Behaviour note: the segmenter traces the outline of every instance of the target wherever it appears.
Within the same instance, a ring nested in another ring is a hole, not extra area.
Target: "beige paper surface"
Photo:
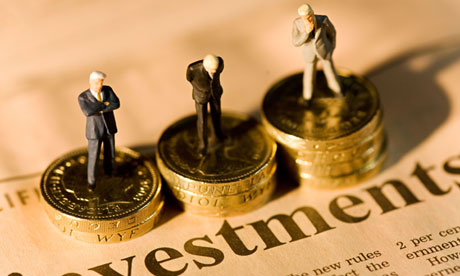
[[[140,149],[147,154],[151,153],[160,134],[170,123],[195,110],[190,86],[185,79],[185,66],[212,51],[225,59],[225,69],[222,75],[223,109],[257,115],[264,93],[275,81],[302,68],[301,50],[290,45],[290,29],[300,1],[202,1],[189,2],[169,1],[13,1],[0,3],[0,68],[1,97],[0,110],[0,234],[0,275],[161,275],[154,262],[167,259],[166,250],[179,252],[183,256],[159,264],[164,270],[175,271],[183,270],[185,275],[460,275],[460,142],[460,30],[459,26],[460,4],[455,0],[429,1],[310,1],[317,14],[328,14],[338,32],[335,64],[369,76],[379,90],[385,111],[385,124],[390,143],[388,164],[378,176],[357,186],[341,190],[325,191],[296,187],[282,174],[276,196],[266,206],[246,215],[224,219],[209,219],[183,213],[169,201],[159,226],[144,236],[128,242],[112,245],[92,245],[73,240],[61,234],[49,221],[38,200],[39,176],[52,160],[69,151],[86,145],[84,134],[84,117],[77,104],[77,95],[87,88],[88,73],[96,69],[108,73],[106,83],[112,86],[121,100],[121,108],[115,112],[118,125],[117,144]],[[197,247],[210,247],[214,257],[199,256],[205,251]],[[289,224],[286,228],[276,218],[265,224],[273,216]],[[232,250],[239,240],[245,248]],[[197,251],[184,248],[191,241]],[[292,220],[287,217],[297,210]]]

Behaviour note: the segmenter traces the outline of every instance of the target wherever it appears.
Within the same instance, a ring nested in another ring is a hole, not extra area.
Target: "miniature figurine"
[[[193,99],[195,100],[195,104],[197,116],[197,128],[199,143],[199,147],[198,148],[200,155],[206,155],[208,147],[207,134],[207,125],[208,103],[210,103],[211,115],[213,130],[216,138],[221,139],[223,138],[221,127],[221,105],[220,100],[223,90],[220,81],[220,76],[224,66],[223,59],[214,55],[209,54],[203,59],[190,64],[187,69],[186,77],[193,87]]]
[[[80,94],[78,100],[82,111],[87,118],[86,127],[86,137],[88,140],[88,156],[87,179],[89,190],[94,191],[96,184],[96,164],[99,156],[102,142],[104,144],[104,172],[110,176],[114,171],[114,159],[115,153],[114,136],[117,131],[113,110],[118,109],[120,105],[118,98],[110,86],[103,86],[103,82],[107,74],[97,71],[91,73],[89,82],[90,88]]]
[[[319,58],[322,63],[324,73],[326,77],[328,86],[336,96],[342,96],[341,87],[332,59],[332,54],[335,47],[336,39],[336,32],[334,27],[326,15],[315,15],[310,5],[304,3],[298,10],[299,17],[294,20],[292,32],[292,43],[297,47],[303,45],[303,53],[305,61],[305,69],[303,77],[303,97],[308,105],[312,97],[314,88],[316,72],[316,64]]]
[[[379,97],[376,89],[368,79],[345,70],[336,69],[331,59],[335,45],[336,32],[328,17],[323,15],[316,15],[307,3],[298,8],[299,17],[294,20],[292,31],[292,43],[296,46],[302,46],[305,63],[305,71],[289,75],[271,86],[263,99],[261,120],[271,137],[276,140],[280,149],[279,155],[284,171],[299,184],[318,188],[337,188],[355,184],[377,173],[383,165],[387,155],[387,141],[383,127],[383,120]],[[320,59],[324,69],[316,71],[316,62]]]
[[[204,59],[192,63],[187,67],[186,77],[193,87],[193,97],[196,108],[196,113],[180,119],[169,126],[161,135],[157,144],[156,157],[157,165],[172,194],[184,210],[201,215],[220,217],[245,213],[258,207],[267,202],[276,187],[276,176],[275,172],[277,167],[276,152],[277,146],[260,124],[254,119],[247,115],[230,112],[221,112],[221,96],[223,92],[220,82],[220,76],[224,66],[223,59],[214,55],[207,55]],[[208,102],[211,110],[208,115]],[[209,134],[206,128],[212,128]]]

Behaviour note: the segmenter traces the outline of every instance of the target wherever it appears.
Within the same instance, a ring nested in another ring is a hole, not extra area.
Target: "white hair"
[[[314,13],[314,12],[310,5],[308,4],[305,4],[301,5],[298,9],[298,14],[301,16],[309,15],[313,15]]]
[[[207,54],[203,60],[203,65],[205,68],[206,69],[217,69],[219,65],[219,60],[216,56],[212,54]]]
[[[95,71],[90,74],[90,80],[104,79],[106,78],[106,74],[100,71]]]

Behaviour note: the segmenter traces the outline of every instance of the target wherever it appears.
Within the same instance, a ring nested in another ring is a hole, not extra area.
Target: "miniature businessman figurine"
[[[115,153],[114,136],[117,131],[113,110],[118,109],[120,105],[118,97],[115,94],[111,87],[102,85],[106,75],[102,72],[95,71],[90,74],[90,88],[80,94],[78,100],[82,111],[87,118],[86,127],[86,137],[88,140],[88,157],[87,178],[89,190],[93,191],[96,186],[96,166],[102,143],[104,143],[104,172],[109,175],[113,173],[114,167],[114,159]]]
[[[214,133],[217,139],[222,139],[223,137],[221,126],[221,106],[220,99],[223,92],[220,82],[220,75],[224,66],[222,58],[214,55],[208,55],[202,60],[196,61],[188,66],[186,76],[187,80],[193,85],[193,99],[195,100],[195,104],[197,115],[197,129],[199,141],[199,154],[203,156],[207,153],[208,145],[207,136],[207,123],[208,103],[210,103],[211,115]]]
[[[296,47],[303,46],[303,53],[305,61],[305,68],[303,80],[303,98],[309,103],[312,97],[313,93],[316,74],[316,64],[319,58],[322,63],[328,86],[333,93],[337,96],[342,96],[341,88],[332,59],[332,54],[335,47],[336,35],[335,28],[329,20],[327,16],[321,15],[315,15],[310,5],[304,3],[298,10],[299,17],[294,20],[292,34],[292,42]]]

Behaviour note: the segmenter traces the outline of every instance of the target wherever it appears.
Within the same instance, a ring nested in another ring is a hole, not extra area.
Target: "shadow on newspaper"
[[[445,122],[449,115],[451,109],[451,105],[447,94],[439,79],[440,73],[460,60],[460,39],[448,39],[446,43],[439,43],[408,51],[368,71],[365,75],[371,79],[379,92],[384,111],[384,125],[389,139],[389,153],[386,168],[396,164],[401,158],[421,144]]]

